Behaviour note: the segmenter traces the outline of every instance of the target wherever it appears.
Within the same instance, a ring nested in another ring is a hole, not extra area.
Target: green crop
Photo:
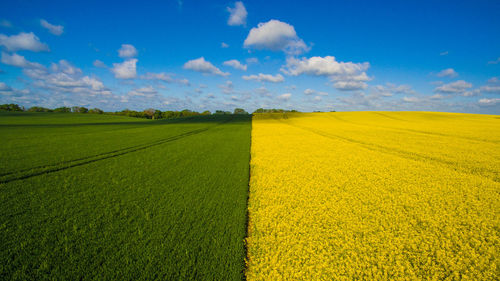
[[[246,233],[246,206],[248,187],[251,120],[250,116],[208,116],[166,121],[154,121],[115,116],[37,113],[0,114],[0,279],[23,280],[47,279],[60,280],[146,280],[156,279],[185,280],[237,280],[243,278],[245,250],[243,241]]]

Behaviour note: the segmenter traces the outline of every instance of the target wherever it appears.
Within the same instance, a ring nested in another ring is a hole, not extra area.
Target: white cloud
[[[141,75],[140,79],[149,80],[156,80],[165,82],[170,83],[176,83],[184,85],[190,85],[190,83],[188,79],[180,79],[172,77],[175,75],[163,72],[157,73],[148,72],[144,75]]]
[[[175,81],[177,82],[184,85],[188,86],[190,85],[190,81],[188,79],[184,78],[185,79],[179,79]]]
[[[322,96],[328,96],[328,93],[326,92],[318,92],[317,95]]]
[[[430,99],[442,99],[445,97],[443,95],[439,94],[435,94],[431,96],[430,95]]]
[[[322,100],[322,97],[320,96],[315,96],[313,100],[316,102],[318,102]]]
[[[261,87],[260,87],[254,90],[257,94],[263,97],[271,97],[270,91],[266,88],[263,86]]]
[[[326,56],[324,57],[315,57],[298,59],[293,57],[287,58],[287,64],[280,69],[285,73],[294,76],[302,74],[307,74],[317,76],[350,76],[363,75],[370,65],[367,62],[363,63],[341,62],[336,61],[335,57],[331,56]]]
[[[255,64],[259,63],[259,62],[258,58],[254,57],[250,58],[247,58],[246,60],[247,64]]]
[[[304,90],[304,94],[307,95],[311,95],[315,93],[316,93],[316,91],[312,89],[311,89],[307,88],[309,89]]]
[[[479,88],[480,91],[482,92],[493,93],[500,94],[500,85],[487,85]]]
[[[122,44],[120,49],[118,50],[119,56],[119,57],[123,58],[127,58],[136,57],[138,53],[136,49],[133,45],[129,44]]]
[[[39,38],[32,32],[28,33],[22,32],[16,35],[7,36],[3,34],[0,34],[0,45],[4,46],[8,51],[28,50],[36,52],[43,51],[49,51],[49,47],[45,44],[40,42]]]
[[[146,74],[141,76],[142,79],[149,80],[158,80],[166,82],[173,82],[174,80],[171,75],[164,72],[159,73],[155,73],[147,72]]]
[[[350,91],[366,89],[367,88],[367,84],[365,82],[359,81],[338,81],[333,84],[333,85],[335,88],[341,91]]]
[[[11,55],[7,53],[3,52],[2,53],[1,58],[1,62],[5,64],[23,68],[29,67],[32,68],[42,68],[43,66],[37,63],[34,63],[27,60],[22,56],[15,53]]]
[[[64,32],[64,26],[60,25],[55,25],[51,24],[45,20],[41,18],[40,22],[41,26],[47,29],[51,33],[54,35],[59,36]]]
[[[478,101],[479,105],[486,106],[493,106],[500,103],[500,98],[493,98],[489,99],[487,98],[483,98]]]
[[[491,78],[486,82],[494,84],[499,83],[500,83],[500,79],[496,77],[493,77]]]
[[[228,25],[233,26],[242,25],[246,25],[247,11],[244,5],[241,1],[236,1],[235,4],[234,8],[228,7],[227,6],[227,10],[230,14],[228,21]]]
[[[157,96],[158,93],[155,88],[151,86],[148,86],[144,87],[132,90],[133,91],[128,92],[128,96],[137,96],[151,98]]]
[[[291,57],[287,58],[287,64],[280,69],[285,73],[294,76],[305,74],[316,76],[329,76],[334,83],[333,86],[338,89],[344,91],[350,91],[364,89],[367,87],[366,81],[372,80],[367,76],[365,71],[370,67],[369,63],[337,62],[334,56],[326,56],[324,57],[318,57],[304,58],[300,59]]]
[[[276,20],[271,20],[265,23],[259,23],[257,27],[252,28],[244,42],[244,47],[258,49],[266,49],[274,51],[283,51],[290,55],[297,55],[309,51],[310,47],[305,44],[303,40],[298,37],[294,28],[292,25]]]
[[[284,77],[280,74],[278,74],[274,76],[270,74],[265,74],[259,73],[258,75],[254,75],[242,76],[243,79],[248,81],[249,80],[253,80],[261,82],[268,82],[275,83],[279,83],[284,81]]]
[[[106,68],[106,65],[104,64],[105,63],[99,60],[95,60],[93,63],[94,66],[100,68]]]
[[[286,101],[290,99],[292,95],[291,93],[285,93],[283,94],[278,96],[277,98],[280,100],[282,100]]]
[[[137,76],[136,71],[136,64],[138,60],[136,59],[129,59],[121,63],[113,63],[113,67],[111,70],[114,74],[116,78],[123,79],[129,79],[134,78]]]
[[[466,91],[468,89],[472,87],[472,84],[467,82],[463,80],[459,80],[454,82],[453,82],[436,87],[434,91],[436,92],[443,93],[462,93]]]
[[[405,97],[407,96],[403,97],[403,99],[401,99],[405,102],[414,103],[421,101],[416,97]]]
[[[448,77],[453,78],[458,76],[458,73],[452,68],[446,68],[448,69],[443,69],[443,70],[436,74],[436,76],[441,77]]]
[[[411,89],[411,86],[402,84],[403,85],[398,85],[391,83],[386,83],[384,87],[384,85],[377,85],[373,87],[373,95],[376,96],[389,97],[394,95],[395,94],[403,94],[412,95],[417,93],[415,91]]]
[[[223,72],[218,68],[208,61],[205,60],[204,57],[200,57],[200,58],[192,60],[189,61],[184,64],[183,68],[186,69],[195,71],[207,74],[210,74],[222,76],[227,76],[230,74],[226,72]]]
[[[224,94],[232,94],[234,91],[234,86],[232,81],[228,80],[225,84],[218,85],[218,87],[222,90]]]
[[[223,42],[221,44],[221,48],[228,48],[229,46],[227,43]]]
[[[234,67],[232,68],[237,69],[245,71],[247,70],[247,65],[245,65],[241,64],[238,60],[232,59],[234,60],[230,60],[226,61],[223,63],[224,65]]]
[[[439,54],[442,56],[444,56],[449,54],[449,51],[444,51]]]
[[[53,63],[50,68],[46,68],[38,64],[33,69],[33,65],[29,65],[23,69],[23,72],[30,78],[34,80],[33,86],[37,88],[45,89],[53,93],[68,93],[81,94],[89,96],[104,95],[110,95],[111,93],[104,85],[101,81],[96,78],[87,76],[82,76],[82,71],[65,60],[61,60],[57,63]]]
[[[496,60],[490,61],[489,60],[488,64],[499,64],[500,62],[500,58],[499,56]]]
[[[0,82],[0,91],[10,91],[13,89],[5,83],[4,82]]]

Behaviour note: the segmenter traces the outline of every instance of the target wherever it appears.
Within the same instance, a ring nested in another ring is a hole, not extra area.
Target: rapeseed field
[[[255,114],[252,123],[251,174],[250,180],[248,237],[246,241],[248,249],[246,278],[252,280],[499,280],[500,263],[500,117],[489,115],[413,112],[334,112],[303,114]]]

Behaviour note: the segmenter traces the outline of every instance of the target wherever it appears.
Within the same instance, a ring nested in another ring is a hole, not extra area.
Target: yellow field
[[[249,212],[248,262],[247,280],[328,280],[379,279],[414,280],[419,279],[442,280],[499,280],[500,272],[500,116],[463,114],[411,112],[348,112],[344,113],[282,114],[255,115],[253,120]]]

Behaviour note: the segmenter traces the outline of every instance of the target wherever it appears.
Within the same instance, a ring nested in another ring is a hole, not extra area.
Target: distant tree
[[[52,110],[47,108],[36,106],[34,106],[30,108],[26,111],[31,112],[52,112]]]
[[[234,110],[234,114],[247,114],[249,113],[244,110],[245,109],[239,108],[235,108]]]
[[[19,105],[15,104],[1,104],[0,107],[0,111],[25,111]]]
[[[292,110],[276,109],[266,109],[260,108],[256,110],[255,109],[254,113],[279,113],[296,112],[300,112],[296,110]]]
[[[59,108],[55,108],[53,111],[53,112],[62,113],[67,113],[71,112],[71,108],[67,107],[57,107]]]
[[[153,119],[161,119],[163,118],[162,113],[160,110],[155,110],[154,114],[153,115]]]
[[[203,115],[211,115],[211,112],[208,110],[204,111],[200,114]]]
[[[88,113],[88,108],[84,107],[77,106],[73,106],[72,108],[72,112],[77,113]]]
[[[104,112],[104,111],[98,108],[93,108],[94,109],[90,109],[88,112],[88,113],[95,114],[103,114]]]
[[[222,110],[216,110],[214,114],[221,115],[219,114],[224,114],[226,113]]]
[[[153,119],[154,117],[155,109],[151,108],[147,109],[142,112],[147,116],[148,119]]]

